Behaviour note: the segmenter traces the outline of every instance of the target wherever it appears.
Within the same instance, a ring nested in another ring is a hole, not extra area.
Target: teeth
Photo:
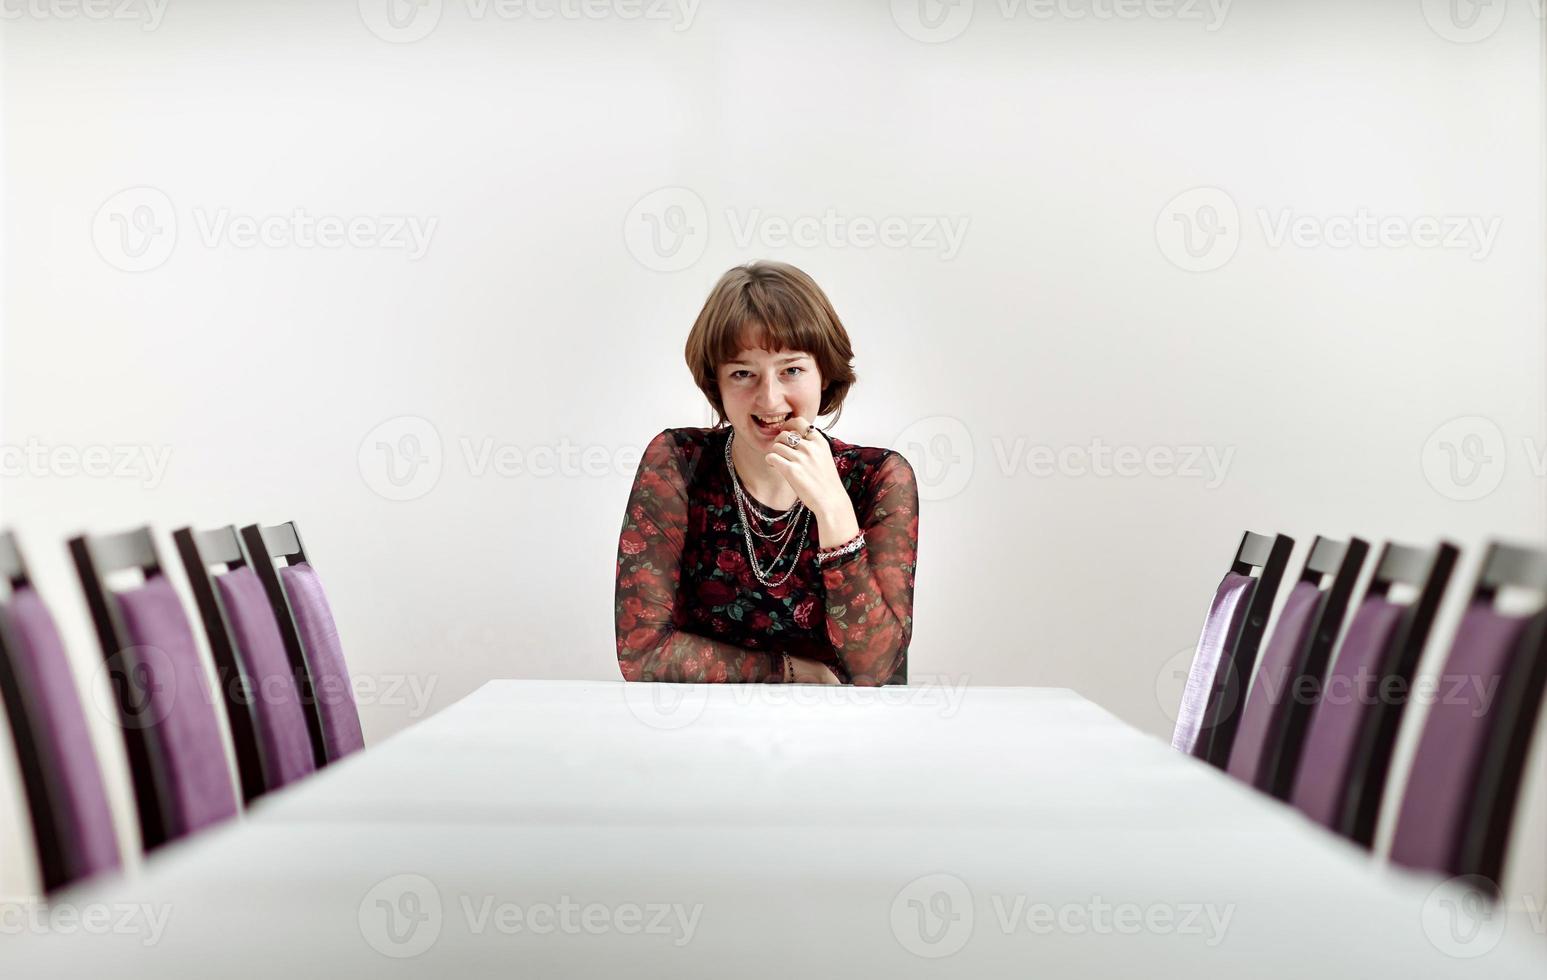
[[[789,413],[784,413],[783,415],[771,417],[765,416],[755,416],[759,421],[769,425],[776,424],[785,420],[789,417]]]

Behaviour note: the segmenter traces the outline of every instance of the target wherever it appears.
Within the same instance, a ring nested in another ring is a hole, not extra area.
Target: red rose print
[[[711,606],[725,605],[735,597],[735,590],[722,581],[710,579],[703,582],[699,585],[698,592],[700,598],[707,604]]]
[[[625,612],[636,616],[643,611],[643,603],[638,597],[632,596],[628,596],[623,601],[622,606]]]
[[[754,612],[751,618],[750,624],[752,628],[760,630],[767,629],[772,623],[772,618],[765,612],[760,610]]]
[[[907,575],[904,569],[894,566],[886,566],[877,570],[877,576],[882,591],[886,594],[895,597],[907,588]]]
[[[803,629],[810,629],[818,600],[813,596],[807,596],[796,604],[793,611],[793,617],[797,625]]]
[[[643,552],[647,546],[646,538],[638,531],[630,529],[622,533],[620,541],[620,550],[627,555],[637,555]]]
[[[659,637],[658,630],[646,627],[641,627],[635,629],[627,634],[625,644],[628,648],[636,650],[646,650],[651,648]]]
[[[738,572],[746,563],[739,552],[730,550],[723,550],[718,554],[717,565],[723,571],[729,573]]]
[[[633,630],[637,624],[637,618],[632,614],[626,613],[618,619],[618,628],[624,630]]]
[[[836,621],[831,616],[827,620],[827,632],[829,640],[835,648],[842,648],[844,639],[841,631]]]

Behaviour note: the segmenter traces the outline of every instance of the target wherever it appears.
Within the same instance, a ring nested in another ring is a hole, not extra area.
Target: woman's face
[[[762,425],[756,416],[789,418],[798,416],[814,422],[820,409],[822,381],[814,359],[810,354],[790,350],[773,352],[757,348],[745,348],[732,360],[719,367],[719,388],[723,407],[738,436],[760,447],[770,447],[780,429]]]

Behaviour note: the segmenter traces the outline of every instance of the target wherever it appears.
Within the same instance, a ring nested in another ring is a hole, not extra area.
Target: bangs
[[[824,349],[824,337],[801,299],[771,283],[752,283],[738,296],[730,315],[713,326],[709,345],[715,369],[750,349],[760,349],[772,352],[802,352],[814,355]]]

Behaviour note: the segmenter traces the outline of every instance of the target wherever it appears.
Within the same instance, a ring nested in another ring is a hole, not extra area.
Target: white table
[[[22,936],[0,936],[0,976],[192,979],[231,974],[291,977],[860,977],[1276,977],[1465,976],[1538,979],[1547,974],[1547,947],[1528,914],[1478,924],[1439,880],[1388,870],[1281,806],[1132,729],[1071,691],[1023,688],[844,688],[497,681],[444,712],[260,805],[245,820],[162,852],[139,877],[77,890],[63,904],[99,919],[66,935],[28,923]]]

